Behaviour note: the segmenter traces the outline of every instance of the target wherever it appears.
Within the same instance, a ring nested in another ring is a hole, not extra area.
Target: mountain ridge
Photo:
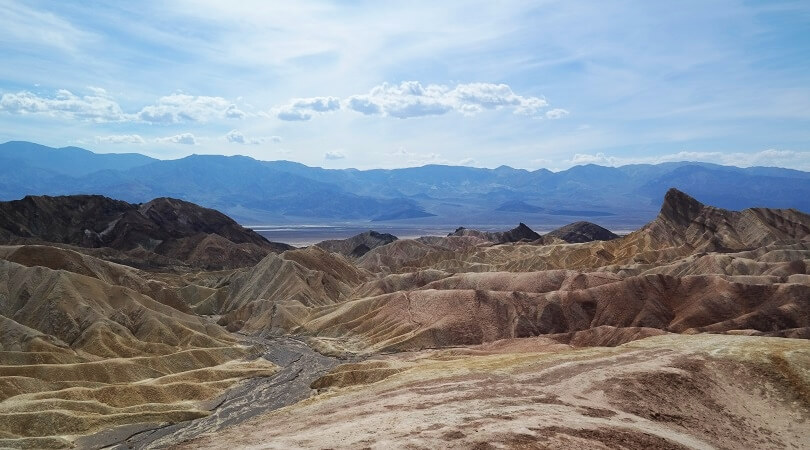
[[[728,209],[757,207],[810,209],[810,173],[789,169],[762,167],[742,168],[705,163],[686,162],[606,167],[590,164],[559,171],[514,169],[503,165],[495,169],[438,165],[396,169],[328,169],[287,161],[261,161],[246,156],[196,155],[174,160],[159,160],[135,154],[97,154],[78,148],[55,149],[27,142],[13,141],[0,145],[0,200],[12,200],[28,195],[61,195],[97,193],[139,204],[156,197],[174,197],[220,210],[243,223],[294,223],[349,221],[361,224],[372,220],[425,224],[488,223],[506,225],[529,220],[557,226],[598,216],[609,228],[634,228],[647,222],[657,215],[660,197],[671,187],[681,188],[714,205]],[[81,163],[66,163],[72,154],[81,155]]]
[[[163,197],[139,205],[98,195],[77,195],[73,196],[27,196],[20,200],[0,203],[0,243],[54,243],[86,248],[107,248],[126,253],[144,253],[159,255],[198,267],[217,268],[254,264],[271,252],[279,252],[292,248],[288,245],[270,242],[256,232],[242,227],[222,213],[181,200]]]

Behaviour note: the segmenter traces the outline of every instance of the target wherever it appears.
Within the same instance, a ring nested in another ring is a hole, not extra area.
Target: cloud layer
[[[291,100],[288,104],[278,108],[277,117],[282,120],[291,121],[303,121],[311,119],[314,114],[339,110],[341,107],[339,98],[333,97],[314,97],[312,98],[300,98]]]
[[[156,138],[155,141],[157,142],[177,144],[188,145],[196,145],[197,143],[196,137],[191,133],[183,133],[177,135],[161,138]]]
[[[251,145],[256,145],[263,144],[268,142],[277,143],[282,141],[281,136],[260,137],[248,137],[238,130],[235,129],[228,132],[224,137],[226,141],[232,144]]]
[[[480,83],[458,84],[453,88],[443,85],[430,84],[425,86],[416,81],[405,81],[398,85],[383,84],[372,88],[368,94],[351,96],[347,100],[347,108],[368,115],[381,115],[403,119],[408,118],[443,114],[453,111],[466,115],[472,115],[487,110],[510,108],[517,114],[534,115],[548,105],[545,99],[538,97],[526,97],[515,94],[507,84]]]
[[[570,164],[575,154],[612,157],[666,157],[687,148],[716,153],[756,152],[767,148],[810,150],[809,40],[796,37],[806,35],[810,1],[755,2],[739,0],[669,2],[463,1],[363,2],[363,6],[335,0],[296,2],[186,0],[128,3],[1,1],[0,25],[4,61],[0,66],[0,140],[33,140],[56,146],[84,142],[114,151],[120,136],[137,134],[147,141],[139,148],[155,157],[181,157],[191,153],[243,154],[259,158],[276,157],[281,145],[270,146],[272,135],[283,135],[288,157],[311,165],[323,164],[326,150],[345,148],[347,159],[332,161],[331,166],[392,167],[439,159],[455,162],[473,158],[482,166],[527,166],[532,160],[554,168]],[[154,139],[193,132],[197,145],[156,144]],[[808,167],[810,157],[803,161],[776,159],[771,164]],[[390,153],[401,147],[424,156],[392,157]]]
[[[594,164],[610,166],[618,166],[630,164],[656,164],[668,162],[679,162],[683,161],[706,162],[741,167],[764,166],[792,167],[801,170],[810,170],[810,151],[801,151],[769,149],[756,152],[713,152],[683,151],[675,153],[652,156],[632,157],[613,156],[601,152],[593,154],[575,154],[570,160],[566,161],[567,165],[575,165]]]
[[[215,119],[242,119],[247,115],[235,105],[222,97],[200,96],[194,96],[183,94],[173,94],[159,98],[155,105],[146,106],[136,114],[137,118],[144,122],[155,123],[206,122]]]
[[[374,87],[366,94],[352,95],[342,101],[336,97],[318,97],[294,100],[276,110],[276,115],[279,119],[289,121],[307,121],[317,114],[341,110],[350,110],[366,115],[373,115],[403,119],[444,114],[454,111],[466,116],[477,114],[485,110],[510,109],[516,114],[540,117],[540,111],[547,107],[548,103],[544,98],[518,95],[507,84],[477,83],[459,84],[452,88],[445,85],[432,84],[424,85],[417,81],[404,81],[398,85],[385,83]],[[567,116],[568,111],[561,109],[553,109],[546,113],[546,118],[557,119]]]
[[[71,120],[89,120],[97,122],[140,122],[156,124],[167,124],[189,122],[206,122],[218,119],[242,119],[247,115],[233,103],[221,97],[195,96],[177,93],[159,98],[155,104],[146,106],[134,113],[125,113],[119,104],[101,88],[90,87],[88,95],[77,95],[66,89],[60,89],[52,96],[41,95],[26,91],[14,93],[4,93],[0,98],[0,110],[13,114],[39,114]]]
[[[129,135],[119,135],[101,136],[97,136],[95,139],[97,143],[118,144],[142,144],[147,143],[145,139],[139,135],[135,134]]]
[[[345,159],[346,157],[345,153],[341,150],[336,150],[332,151],[329,151],[324,154],[324,158],[327,160],[336,160]]]
[[[108,122],[125,120],[126,116],[118,104],[114,100],[110,99],[102,89],[93,88],[93,94],[81,96],[74,94],[70,91],[63,89],[58,90],[53,97],[43,97],[28,91],[22,91],[15,93],[5,93],[0,98],[0,110],[15,114],[42,114],[72,120],[90,120],[98,122]]]
[[[315,116],[342,110],[358,112],[362,114],[403,119],[444,114],[454,111],[467,117],[487,110],[511,109],[515,114],[558,119],[570,114],[566,110],[557,108],[541,113],[549,104],[543,97],[517,95],[507,84],[479,83],[459,84],[453,87],[435,84],[422,85],[419,81],[405,81],[397,85],[385,83],[374,87],[366,94],[352,95],[343,100],[335,96],[296,98],[270,109],[270,116],[283,121],[308,121]],[[0,110],[13,114],[43,114],[68,119],[107,122],[127,121],[154,124],[205,123],[220,120],[242,120],[249,115],[233,102],[219,96],[196,96],[180,93],[160,97],[154,104],[145,106],[133,113],[125,113],[119,104],[101,88],[87,88],[93,93],[81,96],[63,89],[51,97],[40,95],[27,91],[3,94],[0,98]],[[229,142],[248,143],[238,135],[226,135]]]

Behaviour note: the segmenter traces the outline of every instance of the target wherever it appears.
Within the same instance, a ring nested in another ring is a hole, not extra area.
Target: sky
[[[294,2],[189,0],[120,2],[0,1],[0,141],[27,140],[55,147],[78,146],[100,153],[136,152],[167,160],[194,154],[246,155],[263,160],[290,160],[327,168],[389,168],[437,164],[560,170],[578,164],[614,165],[689,160],[742,166],[763,165],[810,170],[810,3],[806,1],[518,1],[298,1]]]

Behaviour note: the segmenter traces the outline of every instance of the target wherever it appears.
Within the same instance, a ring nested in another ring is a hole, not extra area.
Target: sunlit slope
[[[26,447],[64,446],[77,436],[128,423],[181,421],[209,414],[202,402],[218,395],[238,380],[251,376],[264,376],[274,373],[276,367],[265,360],[247,361],[258,350],[238,344],[226,331],[206,319],[180,311],[133,289],[143,287],[146,291],[155,290],[132,270],[59,249],[53,252],[52,265],[70,266],[86,275],[62,269],[57,270],[40,266],[29,267],[6,260],[0,260],[0,430],[0,445]],[[26,259],[23,249],[4,249],[10,259]],[[104,278],[121,284],[105,283]]]
[[[249,289],[230,289],[221,324],[248,332],[295,333],[319,337],[344,339],[352,349],[367,351],[404,350],[478,344],[499,339],[581,331],[601,326],[653,328],[674,333],[718,332],[797,337],[810,337],[810,216],[794,210],[750,210],[734,212],[703,205],[680,191],[669,191],[657,219],[641,229],[622,238],[588,243],[543,245],[542,240],[495,245],[475,235],[399,240],[371,249],[357,261],[362,271],[351,270],[351,262],[335,254],[331,258],[314,248],[269,257],[250,273]],[[292,255],[309,255],[340,269],[325,273],[316,283],[299,271],[285,270]]]
[[[634,341],[614,348],[598,347],[577,349],[548,338],[538,338],[503,341],[485,346],[392,355],[338,367],[313,384],[327,393],[290,408],[264,415],[240,426],[182,444],[180,448],[230,448],[234,446],[264,446],[270,448],[322,447],[343,448],[401,445],[432,448],[662,448],[669,449],[802,448],[810,438],[810,429],[802,425],[810,418],[810,344],[804,340],[742,336],[698,335],[665,335]]]

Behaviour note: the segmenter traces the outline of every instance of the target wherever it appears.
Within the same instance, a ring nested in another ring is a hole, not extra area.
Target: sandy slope
[[[526,341],[469,350],[447,350],[394,355],[351,366],[353,376],[335,377],[329,392],[304,402],[257,418],[245,424],[181,444],[177,448],[503,448],[805,448],[810,439],[810,344],[803,340],[739,336],[698,336],[666,335],[636,341],[614,348],[571,349],[544,338],[531,339],[534,348],[527,348]],[[340,384],[355,384],[341,389]]]
[[[276,366],[266,360],[251,360],[257,353],[252,346],[243,344],[208,319],[183,312],[149,297],[155,287],[130,268],[97,261],[85,256],[57,250],[50,253],[52,265],[64,268],[57,270],[41,266],[29,267],[0,258],[0,447],[67,447],[76,437],[119,425],[143,422],[177,422],[205,416],[210,413],[202,404],[246,377],[267,376],[276,372]],[[22,260],[20,249],[12,249],[8,258]]]

